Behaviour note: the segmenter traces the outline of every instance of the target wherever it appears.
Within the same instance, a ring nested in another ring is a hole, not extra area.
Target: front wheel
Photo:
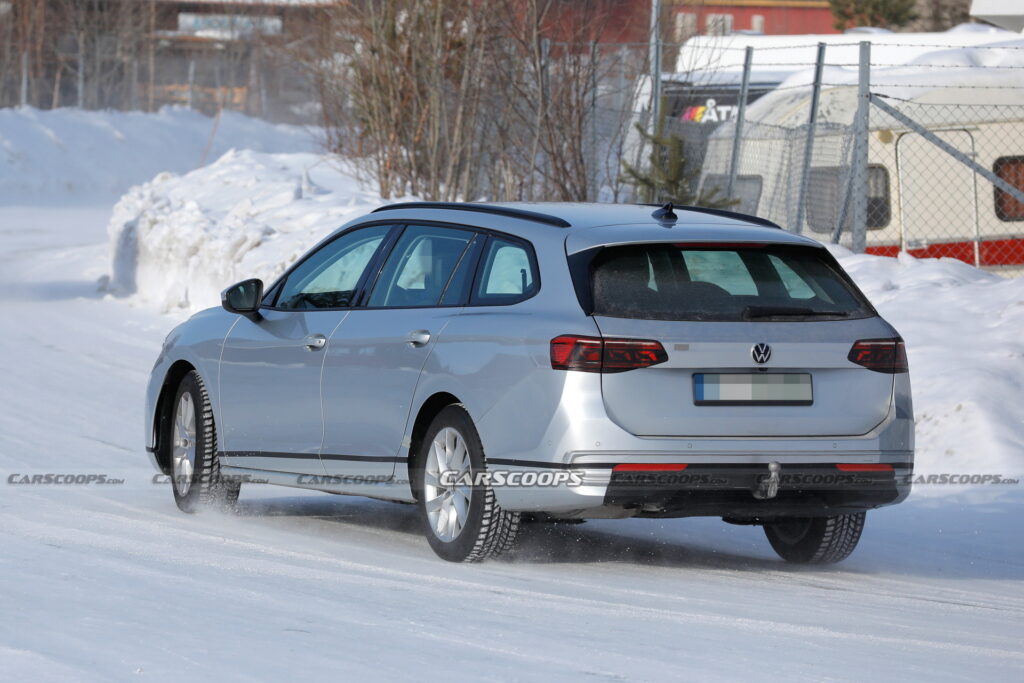
[[[177,505],[182,511],[193,513],[204,507],[217,507],[223,509],[233,509],[239,496],[240,484],[226,481],[221,477],[219,457],[217,453],[216,432],[212,409],[204,383],[198,373],[192,371],[182,379],[171,408],[171,428],[167,445],[170,457],[173,493]]]
[[[764,531],[771,545],[778,555],[788,562],[810,564],[828,564],[842,561],[853,552],[862,534],[866,515],[863,511],[851,514],[811,518],[797,518],[764,524]]]
[[[518,532],[520,513],[503,511],[496,502],[493,490],[488,483],[476,481],[477,474],[486,470],[483,449],[477,432],[467,412],[459,404],[445,407],[436,417],[428,429],[416,455],[415,471],[420,515],[428,542],[439,557],[452,562],[473,562],[497,555],[511,548]]]

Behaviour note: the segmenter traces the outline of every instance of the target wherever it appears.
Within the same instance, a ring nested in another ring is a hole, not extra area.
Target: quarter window
[[[293,309],[342,308],[351,306],[353,297],[363,275],[387,234],[391,230],[391,226],[378,225],[360,229],[345,234],[323,246],[303,261],[289,274],[280,291],[276,304],[276,308]]]
[[[487,246],[474,302],[480,304],[509,304],[524,300],[534,294],[538,287],[535,264],[531,252],[524,244],[500,238],[492,238]]]
[[[468,231],[432,226],[419,226],[413,225],[406,228],[388,258],[370,297],[369,307],[413,307],[436,306],[445,290],[451,277],[474,234]]]

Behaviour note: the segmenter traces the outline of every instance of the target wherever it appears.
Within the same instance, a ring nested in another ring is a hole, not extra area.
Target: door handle
[[[429,330],[416,330],[411,332],[406,337],[404,341],[414,347],[420,347],[426,345],[429,341],[431,337]]]
[[[326,345],[327,340],[325,336],[321,334],[308,335],[303,340],[303,346],[309,351],[313,351],[321,349]]]

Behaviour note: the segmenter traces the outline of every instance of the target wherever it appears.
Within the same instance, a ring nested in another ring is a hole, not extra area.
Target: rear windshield
[[[867,317],[874,314],[870,305],[840,270],[829,253],[821,248],[778,245],[726,245],[647,244],[603,248],[594,258],[591,269],[591,282],[594,315],[624,318],[668,320],[712,320],[716,321],[842,319]]]

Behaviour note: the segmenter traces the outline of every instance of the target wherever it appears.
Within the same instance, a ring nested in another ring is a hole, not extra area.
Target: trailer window
[[[737,204],[727,207],[731,210],[752,215],[757,215],[762,191],[762,175],[737,175],[734,187],[734,196],[730,199],[739,200]],[[724,197],[728,183],[728,176],[724,174],[707,174],[702,184],[702,192],[706,193],[717,188],[718,196]]]
[[[1024,157],[1020,156],[1013,157],[1002,157],[996,160],[993,166],[993,172],[1001,179],[1018,189],[1024,192]],[[1024,204],[1002,189],[995,187],[995,210],[999,219],[1003,221],[1019,221],[1024,220]]]
[[[850,169],[846,167],[815,167],[810,170],[808,180],[807,221],[812,231],[830,235],[834,230],[842,212],[843,189],[850,180]],[[884,166],[872,165],[868,167],[867,229],[881,229],[888,225],[891,219],[889,172]],[[842,229],[848,230],[852,224],[851,208],[849,205]]]

